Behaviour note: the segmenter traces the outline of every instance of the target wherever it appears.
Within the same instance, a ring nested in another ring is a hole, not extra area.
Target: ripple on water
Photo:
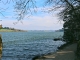
[[[4,32],[6,33],[2,33],[3,37],[2,35],[3,39],[3,47],[2,60],[6,60],[4,59],[9,60],[31,60],[34,56],[39,55],[46,54],[56,51],[58,46],[60,46],[60,45],[65,43],[61,41],[56,41],[56,42],[52,40],[55,34],[52,32],[37,32],[35,33],[29,32],[23,33],[24,32],[19,33],[19,32],[14,33],[16,32],[10,33]]]

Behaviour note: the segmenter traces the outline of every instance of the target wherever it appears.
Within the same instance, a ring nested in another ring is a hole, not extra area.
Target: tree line
[[[75,40],[80,40],[80,0],[56,0],[57,3],[56,4],[61,6],[55,8],[59,8],[64,7],[64,9],[59,13],[60,19],[61,17],[64,22],[63,26],[64,30],[64,34],[63,39],[68,42],[72,42],[70,43],[77,41]],[[54,2],[54,0],[48,0],[49,5],[50,4]]]

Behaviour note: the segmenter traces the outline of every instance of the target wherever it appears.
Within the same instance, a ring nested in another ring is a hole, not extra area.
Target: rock
[[[2,47],[2,38],[0,34],[0,47]]]
[[[54,38],[53,40],[55,41],[62,40],[62,38]]]
[[[2,51],[2,38],[0,34],[0,57],[1,59]]]

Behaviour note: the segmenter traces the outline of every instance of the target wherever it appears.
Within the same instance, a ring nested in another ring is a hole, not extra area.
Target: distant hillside
[[[59,32],[63,32],[64,31],[63,27],[62,29],[56,30],[54,31]]]

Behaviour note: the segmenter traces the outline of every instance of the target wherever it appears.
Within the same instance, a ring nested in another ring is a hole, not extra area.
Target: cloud
[[[6,17],[9,17],[7,18],[0,17],[2,18],[2,20],[0,24],[2,24],[4,28],[6,25],[6,27],[10,27],[18,29],[31,30],[55,30],[59,29],[63,27],[63,23],[61,20],[59,23],[60,18],[59,20],[58,17],[56,14],[61,10],[62,10],[62,8],[57,10],[55,10],[57,11],[51,14],[47,14],[49,13],[42,12],[42,10],[47,10],[48,7],[49,9],[48,5],[45,9],[42,7],[37,8],[38,10],[38,11],[35,15],[34,12],[32,17],[31,15],[28,19],[27,14],[24,19],[25,20],[20,21],[15,25],[12,23],[17,22],[17,20],[11,16],[14,15],[13,14],[13,12],[12,14],[13,15],[10,14],[6,14]],[[12,11],[13,10],[9,11],[6,12],[11,13]],[[16,17],[15,15],[14,17]],[[32,10],[33,12],[33,9]],[[21,23],[22,22],[24,23]]]
[[[4,20],[0,23],[4,26],[11,27],[18,29],[31,30],[54,30],[62,28],[63,22],[61,21],[62,22],[61,24],[56,16],[53,17],[53,16],[46,15],[48,16],[44,15],[46,16],[41,17],[43,16],[32,16],[32,17],[27,19],[26,17],[22,22],[24,23],[22,23],[19,21],[15,26],[13,23],[18,21],[16,20],[17,21],[13,20]]]

